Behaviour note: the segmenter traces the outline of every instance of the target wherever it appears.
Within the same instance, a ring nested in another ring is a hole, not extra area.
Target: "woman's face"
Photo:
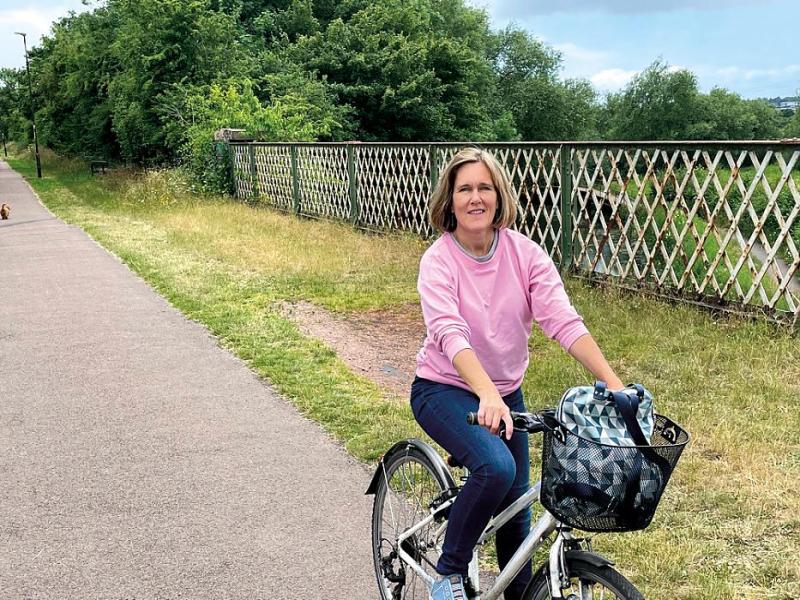
[[[452,208],[456,219],[457,225],[456,229],[464,233],[476,234],[491,231],[497,206],[497,193],[489,170],[483,162],[468,163],[459,168],[456,174],[453,192]]]

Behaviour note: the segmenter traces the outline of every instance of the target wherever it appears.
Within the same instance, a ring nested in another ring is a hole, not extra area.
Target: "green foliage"
[[[113,126],[124,158],[138,162],[163,162],[178,149],[167,146],[164,124],[159,118],[157,108],[160,97],[177,84],[207,85],[219,80],[247,75],[247,58],[237,43],[238,38],[235,21],[230,14],[209,10],[207,0],[110,0],[108,7],[114,13],[117,23],[112,52],[120,64],[121,70],[109,85],[109,98],[113,112]]]
[[[765,100],[744,100],[739,95],[720,88],[715,88],[707,95],[701,96],[698,111],[701,120],[695,127],[695,137],[703,139],[733,140],[772,139],[780,137],[783,123],[781,115]]]
[[[28,143],[29,121],[26,115],[29,114],[29,104],[27,98],[27,91],[24,87],[25,83],[22,81],[23,71],[3,68],[0,72],[0,138],[21,143]]]
[[[684,69],[674,69],[658,59],[632,80],[623,91],[608,96],[603,115],[609,138],[629,140],[736,140],[773,139],[781,137],[788,121],[765,100],[746,100],[737,94],[717,87],[705,95],[699,92],[695,75]]]
[[[512,117],[523,140],[556,140],[590,138],[594,137],[597,117],[596,93],[588,82],[579,80],[558,81],[560,56],[528,33],[512,26],[494,35],[490,51],[492,64],[497,75],[498,100],[496,110],[501,113],[506,110]]]
[[[114,21],[107,9],[101,8],[94,11],[66,17],[54,25],[50,36],[43,39],[42,45],[33,55],[38,95],[37,104],[37,118],[41,143],[67,155],[90,157],[119,157],[119,146],[112,128],[112,113],[108,93],[109,85],[121,67],[109,50],[115,34]]]
[[[332,115],[318,110],[304,97],[292,91],[276,97],[265,107],[256,96],[250,82],[239,85],[231,83],[224,87],[216,84],[203,88],[186,88],[177,85],[169,94],[164,94],[164,102],[161,106],[165,122],[169,122],[165,136],[180,147],[180,153],[189,171],[204,188],[211,191],[230,192],[230,161],[213,143],[213,132],[224,127],[244,129],[251,136],[263,141],[308,141],[327,136],[338,126]]]
[[[673,70],[665,63],[659,60],[637,75],[623,91],[609,96],[607,102],[607,109],[610,115],[609,124],[613,138],[624,140],[653,140],[692,139],[695,126],[699,119],[700,96],[697,87],[696,77],[687,70]]]
[[[313,15],[313,6],[311,0],[292,0],[284,10],[265,11],[253,20],[252,26],[254,33],[279,44],[296,41],[300,36],[312,35],[320,31],[320,23]]]
[[[792,137],[800,138],[800,109],[794,111],[794,112],[791,116],[787,116],[784,133],[785,137],[793,138]],[[798,96],[800,96],[800,92],[798,92]]]
[[[357,135],[362,140],[459,139],[485,139],[494,137],[494,120],[483,100],[492,96],[492,72],[484,57],[488,38],[488,26],[485,13],[465,6],[460,0],[391,0],[380,3],[367,3],[346,21],[341,18],[333,20],[325,31],[299,40],[290,51],[292,58],[306,70],[319,74],[329,82],[340,101],[353,107],[358,120]],[[501,128],[507,129],[507,119]]]

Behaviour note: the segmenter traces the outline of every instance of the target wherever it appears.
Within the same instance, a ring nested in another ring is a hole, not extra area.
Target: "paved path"
[[[0,222],[0,599],[44,598],[129,600],[206,599],[364,599],[376,597],[369,547],[370,500],[363,495],[370,473],[253,374],[244,363],[219,347],[205,328],[187,320],[126,267],[74,227],[66,225],[43,208],[21,178],[0,161],[0,200],[12,205],[11,220]]]

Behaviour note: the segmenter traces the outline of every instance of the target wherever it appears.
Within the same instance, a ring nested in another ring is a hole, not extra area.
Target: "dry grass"
[[[159,224],[169,232],[172,240],[178,245],[201,246],[211,255],[227,264],[285,282],[289,300],[312,300],[334,310],[356,309],[414,299],[415,277],[414,269],[423,245],[422,241],[406,236],[355,236],[347,225],[317,221],[305,221],[286,215],[223,201],[205,203],[199,211],[197,207],[182,208],[159,216]]]

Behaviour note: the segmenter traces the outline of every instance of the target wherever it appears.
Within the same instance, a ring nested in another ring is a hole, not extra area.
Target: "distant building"
[[[778,110],[797,110],[800,106],[800,98],[796,97],[776,97],[768,99],[769,103]]]

